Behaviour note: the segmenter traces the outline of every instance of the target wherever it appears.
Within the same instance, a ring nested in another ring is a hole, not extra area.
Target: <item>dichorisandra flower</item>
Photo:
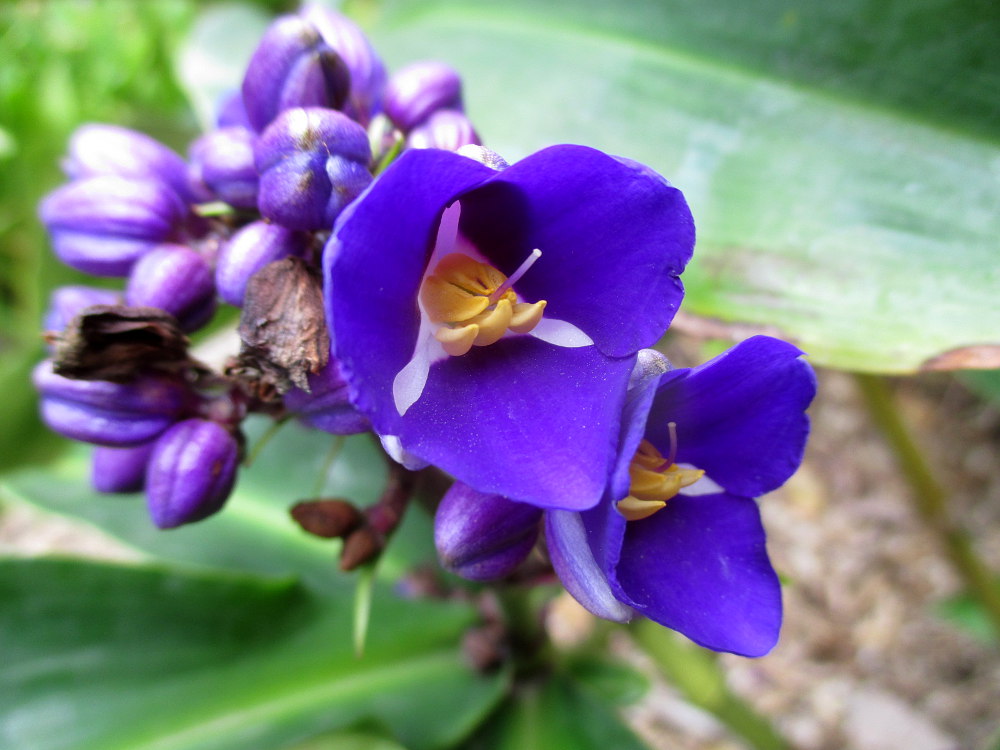
[[[777,642],[782,614],[780,584],[768,558],[756,498],[779,487],[795,472],[801,461],[809,427],[805,410],[815,394],[815,376],[797,348],[780,340],[759,336],[747,340],[709,362],[693,369],[666,370],[648,357],[641,361],[627,400],[620,433],[619,455],[601,504],[582,513],[555,510],[545,513],[545,534],[550,558],[566,589],[591,612],[608,620],[627,621],[636,612],[682,633],[706,648],[749,656],[765,655]]]
[[[406,66],[391,76],[386,87],[384,106],[385,113],[401,131],[407,132],[424,122],[436,111],[444,109],[462,110],[462,85],[460,75],[447,64],[436,61],[419,61]]]
[[[692,254],[694,226],[682,194],[648,169],[581,146],[558,146],[536,153],[500,172],[456,153],[434,150],[408,150],[341,218],[325,254],[328,316],[332,323],[334,348],[355,402],[387,445],[395,445],[404,456],[437,465],[474,489],[545,507],[583,510],[599,502],[615,455],[614,444],[628,380],[637,351],[659,340],[684,295],[678,277]]]

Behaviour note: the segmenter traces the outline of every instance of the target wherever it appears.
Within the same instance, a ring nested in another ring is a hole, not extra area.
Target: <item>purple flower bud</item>
[[[499,578],[509,574],[527,557],[537,540],[542,511],[534,506],[509,500],[504,497],[480,492],[457,481],[443,497],[435,516],[435,543],[442,566],[464,578],[483,581]]]
[[[70,321],[86,308],[95,305],[111,305],[120,304],[121,294],[113,290],[79,285],[57,287],[51,294],[49,306],[43,320],[43,330],[57,332],[62,331]]]
[[[258,139],[255,148],[256,165],[260,176],[258,207],[264,217],[292,229],[311,231],[331,228],[338,214],[371,183],[372,176],[368,169],[370,150],[367,134],[362,127],[340,112],[319,108],[297,108],[284,111]]]
[[[343,377],[338,363],[333,359],[318,373],[307,377],[310,393],[293,386],[284,396],[284,402],[287,409],[307,424],[333,434],[353,434],[363,432],[370,429],[370,422],[353,405],[349,399],[347,384]]]
[[[143,256],[133,267],[126,289],[126,305],[156,307],[168,312],[176,318],[184,330],[190,332],[202,326],[211,318],[216,306],[213,272],[203,257],[192,249],[182,245],[164,244]]]
[[[145,484],[146,468],[155,445],[155,440],[135,446],[120,448],[104,446],[98,446],[93,450],[91,480],[94,488],[100,492],[111,493],[128,493],[141,491]]]
[[[284,110],[297,107],[320,107],[339,109],[345,103],[350,87],[350,73],[344,61],[322,38],[318,30],[306,20],[292,15],[278,19],[269,27],[248,64],[242,87],[243,99],[249,121],[257,131],[262,131]]]
[[[258,175],[254,164],[253,145],[256,135],[252,130],[237,126],[218,129],[208,133],[193,142],[190,152],[191,161],[189,175],[191,181],[197,188],[198,192],[241,209],[256,209],[257,201]]]
[[[399,128],[407,132],[424,121],[434,112],[441,109],[451,109],[462,110],[461,79],[456,71],[444,63],[433,61],[423,61],[406,66],[391,77],[386,88],[384,107],[386,113]]]
[[[350,94],[343,111],[366,126],[370,119],[381,109],[381,101],[387,78],[385,66],[369,40],[357,25],[345,16],[319,3],[309,3],[300,12],[300,16],[313,24],[326,42],[340,55],[350,72]]]
[[[231,491],[235,480],[239,451],[237,441],[227,430],[214,422],[200,419],[188,419],[173,426],[156,442],[146,473],[146,488],[148,509],[153,523],[162,530],[201,520],[220,510]]]
[[[310,241],[308,234],[291,230],[280,225],[259,221],[242,227],[220,250],[216,260],[215,280],[219,295],[225,302],[237,306],[242,306],[247,286],[251,277],[266,265],[289,256],[303,257]]]
[[[244,104],[241,90],[232,91],[220,98],[218,105],[218,114],[216,120],[216,127],[220,129],[233,126],[243,127],[248,129],[252,129]]]
[[[62,165],[65,172],[72,180],[98,176],[116,176],[137,179],[157,180],[168,184],[181,197],[187,200],[191,197],[187,182],[185,162],[178,154],[156,140],[140,132],[117,126],[102,124],[87,124],[78,128],[70,138],[68,154]]]
[[[50,233],[56,254],[64,263],[83,272],[101,276],[127,276],[137,259],[157,245],[177,238],[187,215],[187,208],[174,191],[163,182],[110,176],[99,176],[74,181],[50,193],[40,204],[40,217]]]
[[[145,375],[128,384],[99,381],[73,380],[54,374],[51,361],[40,362],[33,372],[33,382],[41,397],[40,407],[42,419],[52,430],[69,438],[102,445],[129,446],[152,440],[173,424],[189,404],[188,393],[182,383],[161,376]]]
[[[405,143],[408,148],[434,148],[455,151],[466,145],[480,145],[481,141],[471,122],[464,113],[450,108],[434,112],[425,122],[411,130]]]

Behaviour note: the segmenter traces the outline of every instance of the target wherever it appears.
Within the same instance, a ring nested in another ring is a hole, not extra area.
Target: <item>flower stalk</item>
[[[967,589],[981,604],[998,636],[1000,638],[1000,590],[995,586],[991,572],[976,553],[970,536],[950,519],[947,504],[947,494],[935,477],[895,405],[895,398],[884,377],[857,373],[855,379],[869,413],[895,456],[902,474],[910,486],[915,507],[922,519],[938,538]]]

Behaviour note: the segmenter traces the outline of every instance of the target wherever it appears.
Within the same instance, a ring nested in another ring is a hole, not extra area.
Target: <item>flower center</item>
[[[487,346],[496,342],[508,331],[521,334],[531,332],[541,320],[546,301],[531,303],[520,302],[512,287],[541,255],[541,251],[536,248],[509,278],[495,268],[459,252],[450,253],[441,258],[432,272],[425,278],[420,288],[420,300],[427,315],[438,326],[434,335],[448,355],[459,356],[466,354],[474,346]]]
[[[676,425],[672,421],[669,425],[671,444],[670,456],[666,458],[647,440],[642,440],[630,465],[629,471],[631,479],[628,496],[617,503],[617,509],[629,521],[641,520],[650,516],[665,506],[667,501],[677,495],[681,489],[692,485],[704,476],[704,470],[680,468],[674,462],[676,451]]]

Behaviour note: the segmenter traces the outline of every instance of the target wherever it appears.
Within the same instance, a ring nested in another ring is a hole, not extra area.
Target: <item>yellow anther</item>
[[[442,326],[434,333],[435,337],[441,344],[446,353],[452,356],[461,356],[469,352],[481,328],[477,325],[473,324],[453,328],[446,326]]]
[[[441,276],[433,275],[425,279],[420,291],[420,299],[431,320],[436,323],[456,323],[465,321],[483,312],[489,305],[488,297],[467,291]]]
[[[512,317],[512,305],[507,299],[501,299],[492,310],[488,310],[478,315],[469,322],[478,326],[479,330],[474,342],[478,346],[488,346],[499,340],[506,332]]]
[[[529,332],[535,328],[542,318],[544,309],[547,304],[545,300],[534,303],[518,303],[513,305],[513,312],[509,328],[516,333],[524,334]]]
[[[629,468],[630,480],[629,495],[617,504],[617,508],[627,520],[638,520],[648,517],[665,506],[666,502],[678,494],[680,490],[697,482],[706,472],[696,469],[684,469],[669,461],[647,440],[643,440],[635,454]]]
[[[627,521],[634,521],[643,519],[652,515],[666,505],[665,501],[652,502],[640,500],[630,495],[617,504],[617,508]]]

